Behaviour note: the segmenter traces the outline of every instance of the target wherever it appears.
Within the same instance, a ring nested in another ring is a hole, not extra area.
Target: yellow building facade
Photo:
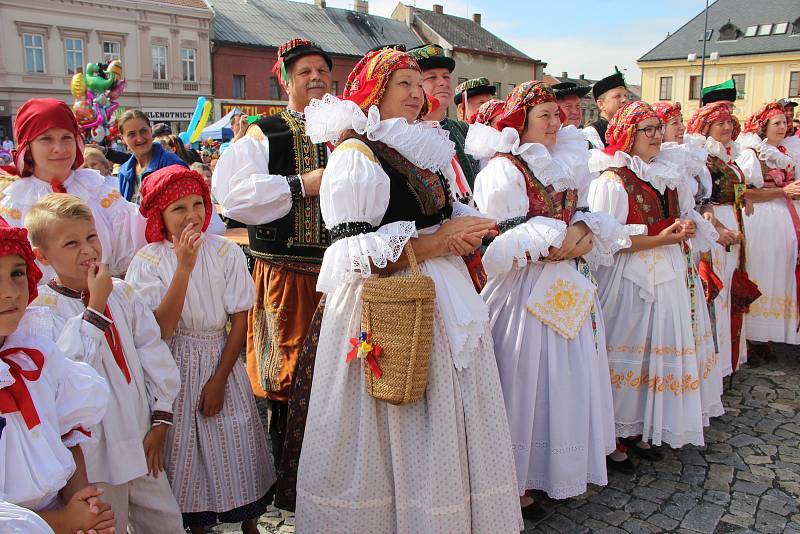
[[[800,39],[799,39],[797,52],[731,56],[722,56],[717,61],[706,60],[703,85],[707,87],[721,83],[733,77],[736,81],[739,94],[735,106],[736,115],[743,120],[765,103],[787,97],[800,103]],[[647,102],[666,100],[680,102],[686,117],[699,107],[700,95],[699,87],[701,71],[701,60],[690,61],[685,58],[681,60],[639,61],[638,65],[642,72],[642,99]]]

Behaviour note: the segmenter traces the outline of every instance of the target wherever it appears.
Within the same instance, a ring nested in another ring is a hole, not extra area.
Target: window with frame
[[[748,26],[746,29],[744,36],[747,37],[752,37],[756,35],[758,28],[758,26]]]
[[[152,71],[154,80],[167,80],[167,46],[152,46]]]
[[[338,88],[339,86],[338,81],[332,81],[331,89],[331,93],[336,96],[337,95],[339,94],[339,90]]]
[[[689,100],[700,100],[702,95],[701,76],[697,75],[689,76]]]
[[[281,87],[279,81],[277,77],[273,76],[274,77],[270,77],[269,84],[269,98],[272,100],[281,100]],[[333,82],[334,84],[337,82]]]
[[[659,96],[659,100],[671,100],[672,96],[672,77],[661,77],[660,80]]]
[[[772,30],[772,24],[764,24],[759,26],[757,34],[759,36],[765,36],[770,34]]]
[[[23,43],[25,59],[25,72],[30,73],[45,73],[44,52],[44,37],[42,34],[28,33],[23,33]]]
[[[196,49],[184,48],[181,51],[182,73],[184,83],[185,82],[196,82]]]
[[[102,45],[103,49],[103,61],[108,62],[114,60],[121,60],[121,43],[117,41],[103,41]]]
[[[83,68],[84,54],[83,56],[84,46],[83,39],[71,37],[64,38],[64,45],[65,49],[67,74],[73,75],[79,72],[83,72]]]
[[[782,23],[778,23],[774,25],[772,34],[775,35],[779,35],[786,34],[788,30],[789,23],[788,22],[784,22]]]
[[[800,71],[795,71],[790,73],[789,93],[788,94],[789,97],[800,97]]]
[[[736,99],[743,99],[745,95],[745,83],[746,79],[745,74],[735,74],[731,76],[734,81],[736,87],[737,95]]]
[[[506,94],[509,94],[515,89],[516,85],[514,84],[508,84],[508,93]]]
[[[495,87],[496,91],[495,93],[495,97],[499,99],[502,97],[502,83],[500,82],[494,82]]]
[[[246,79],[245,75],[233,74],[233,80],[232,97],[235,99],[246,99],[246,94],[245,90],[246,88]]]

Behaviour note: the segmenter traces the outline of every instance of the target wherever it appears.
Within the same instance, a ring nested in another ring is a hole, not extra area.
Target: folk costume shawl
[[[682,117],[681,102],[656,102],[651,106],[658,116],[661,121],[666,124],[671,120],[677,117]]]
[[[704,106],[695,111],[686,126],[688,134],[700,134],[707,137],[710,126],[715,122],[727,120],[732,120],[734,124],[734,129],[732,139],[735,140],[741,131],[741,127],[738,120],[732,113],[731,105],[726,102],[718,101]]]
[[[492,120],[500,115],[505,110],[505,102],[498,99],[491,99],[480,106],[470,119],[470,124],[480,124],[489,125]]]
[[[74,135],[76,147],[75,160],[72,164],[71,169],[78,169],[84,162],[83,154],[84,144],[79,132],[78,123],[71,109],[62,101],[51,98],[30,99],[21,106],[18,112],[14,127],[14,135],[17,145],[15,163],[21,177],[31,176],[33,172],[33,163],[31,158],[26,158],[31,142],[51,128],[63,128]],[[54,192],[64,192],[58,190],[55,185]]]
[[[205,216],[202,228],[202,233],[206,231],[209,225],[212,211],[210,191],[204,178],[198,173],[179,165],[172,165],[153,172],[142,185],[140,212],[147,220],[145,234],[148,243],[170,239],[163,221],[162,212],[171,204],[186,196],[194,194],[202,196],[205,208]]]
[[[540,104],[551,102],[556,103],[556,97],[552,89],[548,85],[543,82],[535,81],[527,81],[517,86],[507,97],[504,110],[497,123],[497,129],[501,130],[506,127],[510,127],[520,133],[525,129],[528,109]],[[565,118],[564,112],[559,109],[559,114],[562,124]]]
[[[35,257],[28,239],[28,231],[24,228],[20,228],[9,226],[4,219],[0,218],[0,256],[14,255],[18,255],[25,261],[26,267],[26,273],[29,292],[28,303],[32,302],[38,295],[38,284],[42,277],[42,273],[35,261]]]
[[[772,102],[762,106],[758,111],[749,116],[744,125],[743,130],[744,133],[755,133],[764,139],[765,135],[765,131],[769,121],[772,117],[785,115],[784,107],[777,102]]]

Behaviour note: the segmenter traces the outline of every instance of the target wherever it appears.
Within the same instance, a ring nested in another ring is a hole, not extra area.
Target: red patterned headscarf
[[[35,256],[28,239],[28,231],[24,228],[11,227],[4,219],[0,217],[0,256],[17,255],[21,257],[26,263],[26,274],[29,293],[28,300],[29,305],[38,295],[38,284],[42,277],[42,273],[35,261]]]
[[[777,102],[773,102],[764,105],[757,111],[748,117],[742,130],[747,133],[755,133],[763,137],[769,120],[773,117],[781,115],[785,115],[785,110],[783,106]]]
[[[62,101],[52,98],[30,99],[19,108],[14,126],[14,135],[17,145],[15,163],[21,177],[31,176],[33,172],[33,164],[24,160],[32,141],[36,138],[52,128],[63,128],[74,134],[76,142],[76,156],[71,168],[77,170],[84,162],[83,153],[84,145],[75,116],[70,108]]]
[[[477,123],[487,125],[489,125],[490,121],[504,112],[505,102],[501,100],[493,98],[488,101],[483,103],[478,109],[470,118],[470,124]]]
[[[672,119],[682,117],[681,102],[665,102],[661,101],[653,104],[651,106],[658,116],[661,121],[666,124]]]
[[[537,105],[550,102],[557,102],[555,94],[550,86],[543,82],[539,81],[528,81],[518,85],[508,96],[506,100],[503,112],[498,121],[496,126],[499,131],[506,127],[510,127],[520,132],[525,128],[526,120],[528,109]],[[559,113],[562,124],[565,118],[564,112],[559,109]]]
[[[629,153],[633,147],[638,125],[645,120],[652,118],[658,118],[656,111],[648,104],[642,101],[635,101],[624,104],[614,115],[609,123],[606,135],[606,147],[603,151],[611,156],[618,151]]]
[[[205,209],[205,216],[202,231],[207,231],[212,213],[211,199],[209,187],[202,175],[181,165],[172,165],[159,169],[146,177],[141,187],[141,197],[140,212],[147,219],[145,234],[146,240],[150,243],[170,239],[163,222],[162,212],[171,204],[186,196],[194,194],[199,195],[203,198]]]
[[[380,104],[391,74],[401,69],[409,69],[421,72],[419,65],[410,55],[405,52],[389,48],[384,48],[370,52],[361,58],[349,75],[343,93],[343,99],[353,101],[366,113],[371,106]],[[439,106],[438,102],[432,97],[426,95],[420,118]]]
[[[732,120],[734,127],[732,137],[735,141],[741,131],[741,127],[737,118],[733,115],[730,103],[723,101],[718,101],[706,105],[696,110],[686,125],[687,132],[691,134],[699,134],[707,136],[710,126],[715,122],[728,120]]]

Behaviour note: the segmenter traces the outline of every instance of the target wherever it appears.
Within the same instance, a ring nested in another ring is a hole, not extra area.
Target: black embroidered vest
[[[728,164],[718,157],[709,155],[707,162],[707,166],[711,175],[712,181],[712,191],[710,199],[713,202],[719,204],[733,204],[735,200],[735,186],[743,183],[743,177],[735,162]]]
[[[288,214],[280,219],[261,225],[248,225],[250,251],[255,257],[282,264],[313,264],[318,272],[325,250],[330,245],[330,237],[321,216],[319,196],[295,199]],[[263,118],[257,123],[269,140],[269,172],[285,176],[298,175],[326,166],[327,158],[325,144],[314,144],[306,134],[304,125],[287,110],[279,114]]]

